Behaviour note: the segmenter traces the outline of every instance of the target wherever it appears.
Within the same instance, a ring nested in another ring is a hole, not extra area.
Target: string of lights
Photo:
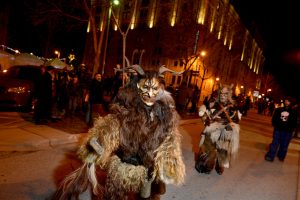
[[[20,54],[20,51],[18,50],[16,50],[12,48],[8,47],[4,45],[1,45],[1,47],[3,50],[4,51],[8,50],[17,54]]]

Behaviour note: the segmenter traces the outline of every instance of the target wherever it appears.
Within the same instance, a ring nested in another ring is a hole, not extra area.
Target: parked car
[[[40,67],[36,66],[23,65],[21,66],[13,66],[9,68],[6,72],[1,72],[0,79],[0,108],[14,108],[21,109],[30,110],[34,108],[35,96],[35,89],[39,79],[41,78]]]

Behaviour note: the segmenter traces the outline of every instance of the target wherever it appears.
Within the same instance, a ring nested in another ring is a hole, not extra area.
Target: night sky
[[[277,81],[288,94],[300,100],[300,88],[299,90],[300,82],[300,34],[299,25],[300,19],[299,4],[297,0],[292,1],[290,0],[285,1],[273,0],[232,0],[232,1],[245,24],[250,27],[253,23],[256,25],[266,45],[265,54],[266,60],[264,68],[266,72],[273,74]]]
[[[77,54],[77,58],[82,57],[85,45],[86,37],[86,29],[87,23],[76,21],[68,21],[63,17],[58,15],[50,17],[41,17],[37,14],[39,10],[37,4],[40,0],[4,0],[4,2],[1,1],[3,7],[5,7],[7,15],[9,15],[7,45],[11,48],[17,49],[23,52],[29,52],[42,57],[54,57],[54,50],[59,50],[61,53],[61,57],[67,57],[70,52],[73,51]],[[38,24],[39,20],[45,20]]]

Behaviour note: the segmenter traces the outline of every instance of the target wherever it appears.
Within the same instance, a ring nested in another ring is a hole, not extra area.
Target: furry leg
[[[217,161],[215,169],[218,174],[220,175],[224,172],[224,168],[229,168],[229,161],[228,154],[227,150],[223,149],[218,149],[217,152]]]
[[[199,173],[204,173],[208,174],[214,169],[216,161],[216,152],[217,151],[213,150],[209,152],[200,152],[198,160],[197,159],[195,167],[196,169]]]
[[[204,173],[208,174],[214,169],[216,160],[217,152],[216,148],[210,137],[211,136],[206,136],[204,140],[204,142],[200,147],[199,152],[199,156],[197,160],[196,161],[195,167],[198,172],[200,173]]]
[[[224,168],[219,160],[217,159],[215,168],[216,172],[220,175],[222,175],[224,171]]]

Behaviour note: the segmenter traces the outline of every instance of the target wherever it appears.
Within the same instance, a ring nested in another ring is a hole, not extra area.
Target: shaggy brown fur
[[[114,104],[110,107],[112,113],[95,121],[94,127],[89,130],[89,135],[78,151],[79,156],[87,166],[96,165],[107,171],[104,199],[115,200],[127,199],[129,194],[134,194],[138,196],[147,180],[153,179],[151,194],[149,199],[159,199],[160,194],[165,192],[164,183],[182,184],[185,176],[185,166],[182,159],[182,155],[180,145],[180,135],[177,128],[179,119],[179,116],[176,111],[174,101],[168,92],[161,90],[155,102],[152,106],[146,106],[139,96],[136,87],[128,87],[120,90]],[[94,190],[97,191],[98,185],[97,179],[93,179],[94,172],[87,170],[87,175]],[[73,179],[77,176],[72,175],[69,179]],[[82,187],[77,193],[82,191],[85,187]],[[67,186],[64,191],[70,190]],[[75,192],[71,189],[71,192]]]
[[[197,170],[201,173],[209,173],[214,169],[216,161],[217,155],[217,151],[214,145],[209,137],[207,137],[204,141],[203,145],[201,145],[198,153],[198,157],[196,161],[196,165],[195,166]]]

